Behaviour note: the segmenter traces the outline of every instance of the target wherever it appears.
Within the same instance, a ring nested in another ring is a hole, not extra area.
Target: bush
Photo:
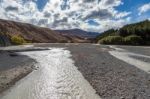
[[[126,37],[125,37],[123,41],[125,43],[123,44],[130,45],[139,45],[143,43],[143,41],[141,37],[136,35],[131,35]]]
[[[120,36],[108,36],[104,38],[100,40],[99,39],[99,43],[104,44],[122,44],[122,42],[123,38]]]
[[[68,43],[67,40],[60,40],[59,43]]]
[[[24,40],[25,39],[20,36],[16,35],[11,37],[11,41],[13,44],[20,45],[26,43],[26,41]]]
[[[0,34],[0,45],[4,44],[3,43],[3,41]]]

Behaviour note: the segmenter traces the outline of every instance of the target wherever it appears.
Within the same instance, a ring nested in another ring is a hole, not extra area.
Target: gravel
[[[148,46],[117,46],[117,47],[125,49],[132,52],[145,55],[149,55],[150,57],[150,47]]]
[[[87,45],[78,45],[78,47],[74,46],[69,46],[69,48],[68,48],[72,53],[73,56],[71,57],[75,60],[75,64],[81,72],[86,79],[87,79],[97,92],[102,98],[103,99],[150,99],[150,75],[143,71],[135,67],[117,59],[110,55],[107,51],[112,50],[104,46],[99,46],[91,45],[85,44]]]
[[[72,58],[75,62],[75,66],[77,66],[78,70],[82,73],[86,80],[90,81],[89,82],[97,92],[97,94],[99,94],[102,99],[150,99],[150,74],[147,73],[129,64],[118,59],[117,59],[109,54],[108,51],[112,50],[107,46],[101,45],[103,46],[88,44],[39,44],[34,46],[49,47],[63,47],[70,50],[72,55]],[[150,55],[150,51],[149,48],[141,47],[117,46],[118,47],[122,48],[135,53],[139,53],[145,55]]]
[[[118,59],[117,59],[109,54],[108,51],[115,50],[107,46],[103,45],[83,44],[66,44],[48,44],[44,45],[37,45],[44,47],[44,46],[57,47],[63,47],[68,49],[71,51],[72,57],[75,62],[75,65],[83,75],[89,82],[97,92],[97,94],[99,94],[102,99],[150,99],[150,74],[147,73],[129,64]],[[117,47],[125,49],[131,52],[146,55],[150,55],[150,51],[149,48],[142,47],[122,46],[117,46]]]
[[[17,81],[24,77],[31,72],[33,72],[31,71],[35,68],[34,65],[36,62],[36,61],[24,55],[19,55],[21,54],[11,51],[0,51],[0,96],[1,94],[1,93],[5,91],[7,89],[14,85]]]
[[[144,62],[146,62],[150,63],[150,58],[143,57],[137,56],[135,56],[131,55],[130,57],[140,60]]]

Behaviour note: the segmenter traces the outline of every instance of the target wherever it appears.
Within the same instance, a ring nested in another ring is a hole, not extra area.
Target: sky
[[[21,22],[28,23],[36,25],[43,27],[47,27],[53,29],[57,29],[61,30],[72,29],[76,28],[85,30],[87,31],[102,32],[112,28],[116,29],[121,27],[127,24],[133,23],[148,19],[150,20],[150,1],[148,0],[0,0],[0,18],[3,19],[16,21]]]

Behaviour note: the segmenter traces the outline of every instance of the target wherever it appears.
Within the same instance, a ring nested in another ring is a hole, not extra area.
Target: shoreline
[[[36,61],[26,56],[17,54],[17,56],[10,56],[10,53],[6,51],[7,52],[4,52],[0,53],[0,59],[1,57],[0,64],[0,94],[3,94],[6,90],[10,88],[14,85],[15,85],[15,83],[26,76],[30,73],[35,69],[35,65]]]
[[[21,67],[21,66],[13,68],[9,70],[2,71],[0,74],[0,94],[1,94],[14,85],[15,85],[15,83],[26,76],[34,70],[34,64],[30,64],[30,66],[28,65]]]

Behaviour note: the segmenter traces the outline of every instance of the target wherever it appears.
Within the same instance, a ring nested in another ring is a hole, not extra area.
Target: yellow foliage
[[[11,42],[14,44],[20,45],[25,43],[27,42],[23,39],[25,38],[20,37],[22,36],[15,35],[11,37]]]

